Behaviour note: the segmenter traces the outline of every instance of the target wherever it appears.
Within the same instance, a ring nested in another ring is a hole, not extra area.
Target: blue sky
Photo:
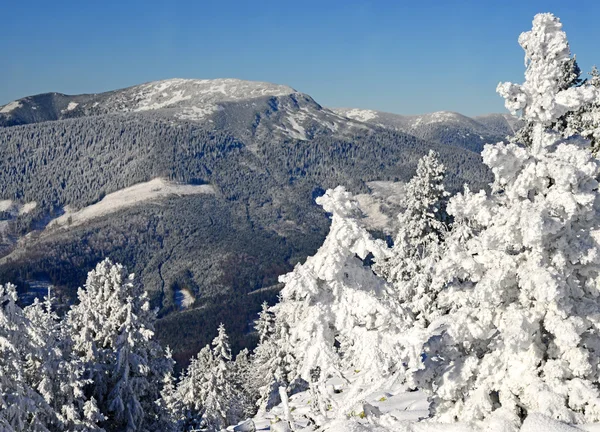
[[[600,33],[597,29],[600,5],[598,0],[560,1],[399,1],[269,0],[247,1],[220,0],[160,1],[43,1],[32,0],[25,2],[5,2],[0,9],[0,105],[27,95],[53,91],[71,94],[100,92],[165,78],[207,78],[230,77],[286,84],[311,95],[324,106],[369,108],[404,114],[414,114],[442,110],[456,111],[470,115],[504,111],[502,100],[494,93],[498,81],[523,81],[523,53],[517,42],[518,35],[531,27],[532,16],[538,12],[553,12],[561,18],[573,49],[583,70],[587,72],[594,63],[600,63]]]

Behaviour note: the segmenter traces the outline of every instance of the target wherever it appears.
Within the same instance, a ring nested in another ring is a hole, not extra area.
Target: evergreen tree
[[[507,100],[507,107],[522,109],[525,119],[533,124],[531,145],[505,144],[488,145],[481,155],[495,176],[491,194],[466,192],[451,199],[447,211],[462,223],[461,236],[449,240],[448,252],[438,267],[436,281],[444,285],[436,300],[438,309],[444,312],[430,327],[424,351],[417,347],[413,350],[422,360],[421,369],[408,372],[431,395],[433,415],[442,420],[477,420],[491,417],[517,423],[530,412],[540,412],[553,418],[572,423],[600,420],[599,366],[600,328],[600,306],[598,302],[600,279],[600,197],[598,193],[600,162],[590,153],[590,142],[576,135],[567,140],[552,128],[555,121],[569,110],[576,110],[598,96],[598,91],[589,85],[562,89],[561,77],[569,57],[568,45],[559,20],[550,13],[535,16],[532,31],[522,34],[519,40],[529,60],[524,85],[502,84],[497,89]]]
[[[25,360],[34,355],[38,348],[35,344],[35,336],[32,332],[32,328],[22,309],[16,304],[17,298],[16,287],[10,284],[0,286],[0,429],[9,432],[48,432],[50,427],[59,427],[58,417],[52,408],[40,394],[27,381]]]
[[[232,384],[232,356],[228,337],[224,325],[220,324],[217,335],[212,343],[213,358],[214,360],[207,391],[203,418],[210,430],[218,431],[240,420],[241,414],[239,404]]]
[[[133,275],[128,276],[125,267],[105,259],[89,275],[84,289],[78,290],[79,303],[68,313],[67,324],[73,338],[73,350],[85,364],[85,377],[91,383],[86,390],[87,397],[95,397],[101,412],[107,417],[102,426],[108,430],[147,430],[155,428],[157,424],[162,424],[165,413],[160,411],[159,401],[162,382],[172,366],[172,361],[166,357],[162,348],[153,340],[156,312],[150,309],[147,295],[141,286],[134,281]]]
[[[214,366],[214,359],[210,346],[207,345],[191,360],[189,365],[182,375],[176,391],[176,398],[181,406],[181,423],[184,431],[199,428],[202,424],[208,392],[209,385],[211,381],[211,372]]]
[[[600,123],[598,115],[594,86],[589,82],[580,80],[581,72],[575,58],[571,56],[569,44],[561,23],[557,20],[547,25],[543,32],[526,32],[521,34],[519,41],[526,54],[526,64],[525,83],[521,85],[510,83],[500,83],[497,90],[505,99],[505,105],[513,115],[521,112],[525,124],[510,141],[530,146],[533,140],[533,127],[540,122],[546,127],[559,131],[566,138],[575,135],[582,135],[592,140],[591,147],[594,152],[597,148]],[[557,46],[549,46],[544,38],[550,34]],[[551,98],[544,97],[547,88],[556,94]],[[582,131],[581,126],[586,125],[586,132]],[[596,115],[589,112],[596,111]],[[538,22],[543,20],[539,17]]]
[[[261,304],[262,309],[260,313],[259,312],[259,317],[255,324],[255,328],[258,333],[259,339],[259,344],[263,343],[267,339],[273,335],[274,331],[274,315],[269,309],[268,303],[264,302]]]
[[[420,160],[415,175],[406,186],[406,193],[403,200],[405,211],[398,216],[399,227],[390,256],[376,263],[373,269],[395,287],[395,299],[411,312],[414,318],[423,319],[426,324],[432,302],[431,277],[435,264],[441,254],[442,244],[448,229],[449,218],[446,212],[447,199],[449,195],[444,186],[445,169],[435,152],[431,151]]]
[[[52,407],[57,416],[57,423],[48,427],[52,430],[87,431],[100,430],[96,423],[103,418],[98,412],[94,399],[86,400],[83,389],[86,383],[82,378],[84,370],[83,365],[79,359],[72,355],[72,344],[69,333],[63,328],[58,316],[52,309],[52,299],[50,292],[43,303],[36,298],[33,304],[25,309],[25,314],[29,321],[32,333],[35,337],[36,349],[27,355],[26,370],[29,383],[41,394],[47,404]]]
[[[293,373],[310,384],[315,394],[324,397],[316,403],[320,415],[324,414],[324,406],[331,403],[324,388],[325,381],[333,375],[345,379],[348,372],[357,369],[368,371],[362,378],[367,381],[378,380],[397,371],[398,345],[396,341],[399,324],[395,310],[389,304],[389,291],[383,280],[377,277],[364,261],[369,254],[382,259],[389,251],[382,240],[374,240],[362,225],[362,214],[355,200],[342,186],[326,193],[316,201],[332,216],[330,232],[319,250],[303,264],[299,264],[292,272],[279,278],[285,285],[281,293],[281,302],[274,307],[278,334],[274,339],[275,348],[285,355],[288,351]]]

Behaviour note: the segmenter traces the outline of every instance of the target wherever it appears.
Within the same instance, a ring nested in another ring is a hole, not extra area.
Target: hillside
[[[479,153],[485,144],[494,143],[501,141],[518,130],[521,124],[520,120],[507,114],[490,114],[471,118],[458,113],[444,111],[413,116],[406,116],[378,111],[346,108],[337,108],[331,110],[343,116],[366,123],[388,128],[410,134],[425,140],[465,148]]]
[[[213,336],[219,321],[228,321],[235,349],[254,343],[247,326],[263,300],[276,301],[277,277],[314,252],[324,239],[330,221],[313,200],[326,189],[342,184],[357,193],[369,193],[368,181],[406,181],[413,175],[417,160],[430,149],[436,149],[449,170],[448,189],[459,190],[465,182],[477,189],[488,183],[490,177],[478,154],[463,148],[420,139],[406,133],[353,120],[323,108],[310,97],[288,87],[235,80],[169,80],[96,95],[67,96],[54,93],[28,97],[0,108],[0,160],[0,199],[19,209],[28,203],[27,212],[1,211],[0,282],[15,281],[23,293],[43,280],[58,287],[64,303],[69,303],[90,269],[105,256],[124,264],[140,277],[155,306],[160,307],[159,336],[173,347],[179,359],[195,352]],[[136,187],[157,179],[180,188],[203,185],[209,193],[159,193],[138,201]],[[185,311],[177,299],[188,292]],[[122,204],[113,206],[116,195]]]

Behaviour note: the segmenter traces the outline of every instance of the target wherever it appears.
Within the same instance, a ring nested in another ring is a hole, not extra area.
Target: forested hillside
[[[277,293],[277,277],[314,252],[325,236],[329,221],[313,200],[327,189],[343,183],[356,193],[368,193],[367,181],[406,181],[413,175],[417,160],[430,149],[436,149],[449,168],[448,189],[459,190],[465,182],[479,189],[490,179],[477,154],[455,147],[423,141],[410,135],[345,119],[320,107],[309,96],[295,94],[220,101],[219,108],[206,117],[182,118],[194,101],[140,111],[118,105],[98,105],[98,96],[84,104],[82,96],[77,107],[65,112],[62,119],[0,128],[0,182],[1,198],[17,209],[30,202],[28,211],[3,212],[0,234],[0,282],[15,282],[22,293],[41,283],[57,287],[56,295],[69,302],[91,268],[106,256],[127,265],[141,279],[162,319],[156,324],[159,337],[174,348],[176,359],[197,351],[214,333],[218,319],[238,323],[230,329],[234,348],[253,344],[247,325],[264,299],[274,303]],[[111,194],[157,178],[183,185],[211,185],[212,194],[162,196],[82,220],[76,218],[76,212],[99,202]],[[13,111],[26,120],[27,107],[31,111],[39,97],[32,97]],[[121,101],[133,91],[128,89],[124,96],[108,95],[105,100]],[[179,305],[176,298],[184,294],[193,305]],[[274,286],[257,294],[247,293]]]

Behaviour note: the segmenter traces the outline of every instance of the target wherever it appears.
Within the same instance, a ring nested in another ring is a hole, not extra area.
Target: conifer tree
[[[76,357],[72,355],[72,343],[69,332],[64,329],[58,315],[52,309],[52,298],[49,292],[43,303],[36,298],[33,304],[25,309],[25,314],[29,321],[29,325],[34,336],[36,349],[27,355],[26,369],[29,383],[40,393],[48,405],[52,407],[57,416],[57,422],[49,427],[51,430],[88,431],[100,430],[96,423],[103,418],[99,413],[94,400],[85,398],[84,387],[86,383],[82,378],[84,370],[82,362]]]
[[[180,417],[183,430],[186,431],[192,429],[199,428],[202,424],[212,371],[215,362],[213,356],[210,346],[206,345],[195,357],[192,358],[188,367],[184,372],[178,385],[177,384],[176,397],[181,405],[182,413]]]
[[[11,432],[32,431],[30,432],[49,431],[49,427],[59,426],[57,415],[41,394],[36,391],[27,380],[25,360],[36,353],[35,337],[32,333],[32,328],[22,309],[16,303],[17,299],[16,286],[9,284],[0,286],[0,430]]]
[[[444,187],[445,168],[434,151],[430,151],[427,155],[420,159],[415,175],[406,186],[406,192],[403,202],[405,211],[398,215],[399,228],[389,257],[376,263],[374,270],[392,284],[395,290],[394,298],[412,314],[414,319],[424,320],[426,325],[432,301],[431,276],[436,262],[441,255],[443,239],[448,230],[449,218],[446,212],[446,207],[449,194]]]
[[[107,259],[90,272],[84,289],[79,290],[78,295],[80,302],[72,308],[67,317],[67,324],[73,338],[73,350],[85,364],[85,377],[91,383],[86,389],[87,396],[95,398],[102,413],[107,418],[101,425],[108,430],[143,430],[154,428],[163,421],[164,414],[156,402],[160,397],[161,386],[164,378],[172,366],[171,360],[166,357],[162,348],[153,340],[156,312],[150,309],[147,295],[141,286],[134,281],[133,275],[129,275],[124,267]]]
[[[500,143],[486,146],[481,156],[495,176],[490,197],[484,192],[459,194],[450,200],[447,211],[465,228],[461,239],[449,240],[448,252],[438,266],[436,281],[444,285],[436,300],[438,309],[443,312],[431,326],[424,350],[412,350],[422,359],[421,369],[411,371],[416,383],[431,393],[433,414],[440,420],[479,420],[492,417],[517,424],[530,412],[540,412],[556,419],[572,423],[600,420],[599,366],[600,294],[600,212],[598,186],[600,163],[590,152],[590,142],[577,134],[567,139],[553,129],[554,122],[561,116],[598,98],[598,91],[593,86],[563,87],[561,78],[570,57],[567,41],[559,20],[551,14],[539,14],[534,18],[532,31],[522,34],[519,40],[529,60],[524,85],[500,84],[497,91],[507,99],[507,107],[520,110],[527,121],[533,124],[530,145]]]

